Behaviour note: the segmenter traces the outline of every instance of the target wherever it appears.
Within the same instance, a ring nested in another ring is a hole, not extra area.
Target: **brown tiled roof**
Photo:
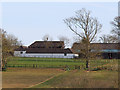
[[[100,49],[120,49],[120,44],[118,43],[91,43],[91,46],[95,46],[99,48]],[[83,45],[79,43],[74,43],[72,47],[72,49],[80,47],[78,48],[84,48],[84,45]]]
[[[92,43],[90,44],[96,45],[101,49],[120,49],[120,43]]]
[[[27,47],[25,46],[21,46],[17,48],[13,51],[26,51],[27,49]]]
[[[91,43],[90,45],[91,49],[97,49],[102,50],[113,49],[120,50],[120,44],[118,43]],[[84,49],[85,47],[83,44],[79,43],[74,43],[72,47],[72,50],[75,54],[76,52],[77,51],[81,49]]]
[[[26,53],[72,53],[72,52],[69,48],[65,49],[64,48],[64,42],[62,41],[35,41],[34,43],[29,46],[27,47],[29,48],[22,46],[18,47],[20,48],[15,49],[15,51],[26,51]]]
[[[69,49],[62,49],[56,48],[58,49],[52,48],[28,48],[26,51],[26,53],[71,53],[73,52]]]
[[[29,46],[27,47],[30,48],[64,48],[64,42],[62,41],[36,41]]]

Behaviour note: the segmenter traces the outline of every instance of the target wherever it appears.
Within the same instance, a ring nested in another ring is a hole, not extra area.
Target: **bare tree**
[[[118,43],[119,41],[120,43],[120,16],[116,17],[113,19],[115,20],[110,23],[112,24],[113,28],[111,32],[115,37],[114,38],[116,37],[116,39],[119,39]]]
[[[84,44],[85,47],[83,51],[84,51],[84,53],[82,52],[80,53],[84,54],[86,61],[86,68],[88,68],[88,60],[89,62],[91,55],[90,57],[91,53],[90,55],[91,51],[90,44],[96,37],[96,36],[101,28],[102,26],[98,21],[96,18],[91,17],[91,13],[90,11],[86,11],[86,9],[81,9],[83,10],[80,10],[76,12],[76,16],[72,17],[69,18],[64,20],[64,21],[71,31],[73,31],[77,36],[78,34],[79,38],[84,39],[84,42],[81,44]]]
[[[104,43],[118,43],[119,42],[120,30],[120,17],[115,17],[113,21],[112,20],[111,24],[113,27],[112,31],[111,29],[111,34],[107,35],[103,35],[100,37],[99,42]]]
[[[68,47],[69,45],[70,39],[64,36],[60,36],[58,37],[60,41],[64,41],[65,47]]]
[[[81,38],[78,36],[74,36],[73,39],[73,43],[80,43],[81,42]]]
[[[110,23],[113,25],[113,30],[111,32],[115,34],[120,36],[120,15],[119,17],[115,17],[114,19],[115,20]]]
[[[51,37],[47,34],[43,36],[42,40],[45,41],[52,41],[52,37]]]
[[[118,37],[114,35],[102,35],[99,40],[100,43],[117,43],[118,41]]]

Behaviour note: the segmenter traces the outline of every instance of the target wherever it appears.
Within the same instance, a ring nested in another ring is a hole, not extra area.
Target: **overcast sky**
[[[9,3],[6,2],[2,3],[2,28],[8,32],[8,33],[13,34],[20,40],[22,41],[24,45],[29,45],[33,42],[37,40],[42,40],[42,38],[45,34],[49,34],[53,39],[54,40],[58,40],[58,36],[65,36],[71,39],[71,42],[73,42],[73,38],[75,35],[66,25],[63,21],[63,19],[68,18],[75,15],[75,11],[79,10],[83,8],[86,8],[86,10],[90,10],[92,12],[92,16],[95,17],[97,17],[99,21],[103,26],[101,30],[101,34],[108,34],[112,28],[112,27],[110,24],[110,23],[118,14],[118,3],[116,2],[96,2],[98,3],[92,2],[87,3],[77,2],[73,3],[67,2],[39,2],[33,3],[34,2],[29,3],[29,2],[24,3],[26,2],[20,3],[22,2],[17,3],[11,2]]]

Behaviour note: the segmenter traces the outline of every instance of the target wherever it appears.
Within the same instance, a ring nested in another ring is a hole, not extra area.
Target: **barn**
[[[62,41],[35,41],[35,42],[31,44],[31,45],[26,48],[26,47],[21,46],[18,48],[14,50],[14,56],[19,57],[34,57],[49,58],[73,58],[74,56],[74,55],[71,50],[72,49],[66,48],[64,46],[64,42]]]
[[[101,55],[102,58],[107,59],[120,59],[120,43],[92,43],[90,44],[91,50],[92,51],[99,51]],[[74,54],[78,54],[79,58],[81,58],[82,57],[81,50],[85,48],[85,46],[83,44],[79,43],[74,43],[72,47],[72,50]]]

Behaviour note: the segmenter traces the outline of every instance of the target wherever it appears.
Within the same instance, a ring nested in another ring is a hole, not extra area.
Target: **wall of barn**
[[[14,56],[18,57],[22,57],[25,56],[26,52],[27,51],[14,51]]]
[[[120,53],[102,53],[103,58],[106,59],[120,59]]]
[[[27,53],[27,55],[26,53],[24,57],[35,57],[48,58],[73,58],[74,54],[66,54],[66,57],[65,55],[60,53],[61,54],[48,54],[50,53],[45,54],[44,53],[42,54],[43,53],[39,54],[35,53],[37,54],[33,53],[35,54]]]
[[[52,53],[54,54],[48,53],[27,53],[22,51],[24,53],[20,53],[22,52],[20,51],[14,51],[14,56],[21,57],[35,57],[48,58],[73,58],[74,56],[74,54],[66,54],[66,55],[63,53],[57,53],[59,54]]]

